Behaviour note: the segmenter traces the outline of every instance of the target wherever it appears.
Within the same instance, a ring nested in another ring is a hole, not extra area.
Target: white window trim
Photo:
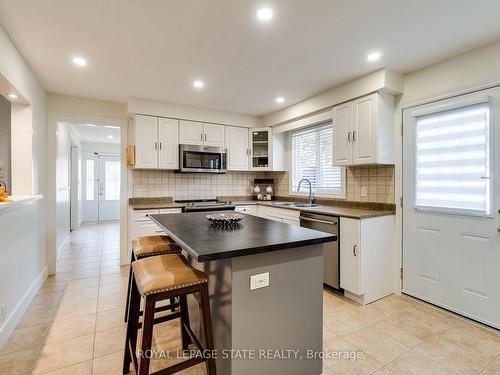
[[[489,146],[489,166],[490,174],[488,179],[489,183],[489,195],[490,205],[488,214],[481,210],[470,210],[466,209],[428,206],[417,206],[415,196],[413,200],[413,207],[415,211],[425,212],[437,214],[463,216],[493,218],[493,211],[494,193],[493,195],[494,177],[495,163],[494,146],[495,133],[494,124],[494,110],[500,107],[496,100],[490,96],[486,96],[482,94],[472,95],[467,98],[462,98],[458,100],[451,100],[446,103],[428,107],[422,110],[414,110],[411,114],[413,126],[416,126],[417,118],[421,116],[427,115],[484,103],[489,105],[490,113],[488,126],[489,134],[488,142]],[[416,176],[413,176],[413,185],[416,181]],[[413,194],[416,194],[415,187],[413,187]],[[417,152],[415,143],[414,154]],[[416,164],[414,169],[416,172]]]
[[[287,131],[287,161],[288,168],[289,178],[289,187],[288,191],[290,196],[303,197],[308,197],[309,195],[308,191],[298,192],[293,191],[292,168],[293,161],[292,158],[293,151],[292,150],[292,131]],[[338,193],[319,193],[313,192],[314,196],[320,198],[346,199],[346,167],[341,167],[342,190]],[[312,125],[299,128],[303,129]],[[300,129],[293,129],[294,131]]]

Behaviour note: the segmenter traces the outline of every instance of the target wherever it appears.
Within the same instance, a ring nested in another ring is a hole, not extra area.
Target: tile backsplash
[[[132,190],[133,197],[149,197],[172,196],[175,200],[184,199],[205,199],[215,198],[218,196],[246,196],[252,194],[253,182],[254,178],[265,178],[266,174],[262,172],[255,173],[249,172],[229,172],[225,174],[180,173],[176,173],[172,171],[138,170],[132,170],[133,175]]]
[[[175,199],[191,199],[214,198],[218,196],[245,196],[252,195],[253,182],[254,178],[274,178],[276,194],[282,196],[289,195],[289,172],[230,172],[226,174],[216,175],[192,173],[176,173],[172,171],[144,170],[133,170],[132,197],[150,197],[171,196]],[[347,200],[353,201],[385,203],[394,203],[394,166],[374,166],[346,167],[346,190]],[[367,192],[366,196],[361,196],[361,187],[366,187]]]

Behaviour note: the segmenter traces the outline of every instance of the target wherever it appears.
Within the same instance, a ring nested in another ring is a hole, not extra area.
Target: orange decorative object
[[[12,199],[9,198],[7,194],[7,190],[3,187],[0,187],[0,202],[12,202]]]

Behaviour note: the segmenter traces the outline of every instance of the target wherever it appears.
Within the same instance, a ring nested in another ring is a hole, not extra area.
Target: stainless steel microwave
[[[190,172],[213,173],[226,173],[227,169],[227,149],[223,148],[206,146],[190,145],[182,144],[179,146],[180,150],[179,164],[180,162],[180,172]]]

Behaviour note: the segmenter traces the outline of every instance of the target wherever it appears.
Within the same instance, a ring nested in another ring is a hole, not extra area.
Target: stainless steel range
[[[199,200],[177,200],[174,202],[184,204],[183,212],[196,212],[211,211],[215,211],[234,210],[235,206],[229,203],[224,202],[220,202],[216,199],[203,199]]]

